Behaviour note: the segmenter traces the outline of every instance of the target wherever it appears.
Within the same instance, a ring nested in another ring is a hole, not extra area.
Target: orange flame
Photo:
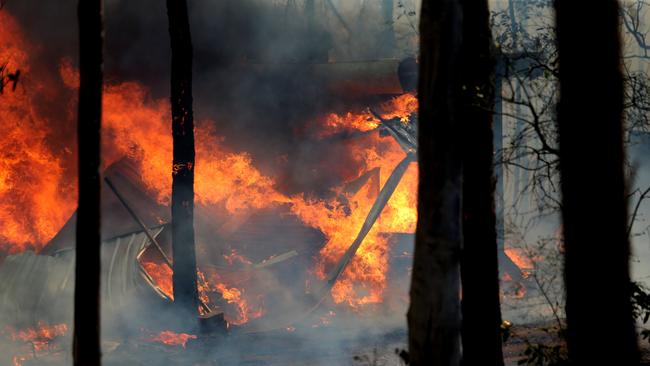
[[[35,351],[39,351],[47,349],[51,341],[58,337],[65,335],[68,329],[67,325],[63,323],[64,324],[49,325],[43,321],[39,321],[37,327],[18,330],[11,327],[6,328],[10,335],[10,338],[14,341],[20,341],[32,344]]]
[[[224,254],[223,256],[229,265],[232,265],[237,262],[240,264],[245,265],[250,265],[253,263],[245,257],[241,255],[234,249],[232,249],[230,254],[228,255]]]
[[[171,268],[165,264],[159,264],[152,262],[142,262],[142,265],[145,270],[153,280],[160,290],[171,299],[173,299],[173,283],[172,278],[173,272]]]
[[[412,163],[381,215],[352,260],[332,290],[332,296],[335,303],[346,303],[355,308],[361,305],[377,303],[383,300],[388,267],[389,239],[384,233],[397,232],[414,232],[417,218],[416,206],[417,166]],[[337,263],[354,240],[376,198],[377,190],[367,184],[356,193],[345,193],[341,188],[341,193],[349,202],[348,208],[343,206],[334,199],[329,202],[304,200],[300,198],[293,198],[292,210],[306,224],[318,228],[326,235],[328,242],[320,253],[315,272],[319,278],[324,279],[330,267]],[[405,156],[398,144],[391,138],[383,138],[376,132],[359,138],[351,148],[354,156],[361,161],[368,171],[374,168],[380,168],[379,183],[383,186],[394,168]],[[412,110],[418,106],[408,102],[415,97],[408,94],[383,105],[382,116],[407,117]],[[339,124],[348,128],[357,128],[359,120],[365,120],[365,114],[348,114],[344,116],[337,116],[336,121],[350,122]]]
[[[1,96],[0,108],[3,124],[3,132],[0,136],[0,213],[0,249],[13,254],[28,249],[40,249],[59,229],[69,217],[74,209],[74,192],[66,187],[64,162],[65,156],[56,152],[47,142],[51,132],[51,119],[43,115],[35,108],[37,98],[48,97],[46,85],[42,82],[29,79],[27,87],[21,86],[28,81],[22,80],[16,92],[6,91]],[[0,12],[0,62],[6,62],[9,69],[20,69],[23,75],[29,75],[32,60],[28,54],[34,48],[23,36],[18,25],[6,12]]]
[[[382,137],[374,130],[380,123],[369,111],[327,115],[322,122],[323,136],[341,131],[368,131],[350,145],[350,154],[363,169],[352,175],[356,178],[378,167],[379,174],[374,184],[369,183],[356,192],[347,192],[343,186],[336,190],[348,202],[344,207],[337,199],[313,201],[302,196],[287,197],[274,189],[275,181],[255,168],[250,154],[229,151],[214,130],[214,122],[206,120],[197,121],[196,136],[197,155],[195,186],[197,203],[204,205],[222,204],[231,215],[242,215],[279,203],[290,204],[292,211],[306,224],[319,229],[327,236],[327,242],[316,261],[314,273],[321,278],[338,261],[354,239],[374,201],[378,190],[405,154],[391,137]],[[52,127],[62,122],[40,114],[36,108],[37,100],[55,96],[61,89],[73,96],[79,82],[78,74],[69,60],[62,60],[56,86],[32,83],[29,88],[21,88],[15,93],[5,92],[0,108],[5,128],[0,139],[0,231],[0,249],[11,252],[18,252],[30,248],[40,249],[74,212],[76,191],[73,172],[66,172],[64,161],[75,158],[71,150],[57,151],[46,143],[53,133]],[[127,155],[140,161],[142,179],[153,196],[162,204],[169,203],[171,190],[172,137],[169,130],[170,112],[168,100],[151,98],[147,88],[136,82],[108,83],[104,88],[103,107],[103,153],[105,166]],[[334,301],[356,307],[361,305],[381,302],[384,295],[388,265],[389,239],[385,233],[415,231],[417,167],[412,163],[382,214],[332,291]],[[27,75],[35,58],[30,56],[31,46],[21,35],[21,29],[7,13],[0,13],[0,60],[7,60],[9,68],[19,68]],[[200,296],[213,292],[221,293],[226,302],[236,304],[237,312],[229,320],[235,325],[261,315],[264,310],[250,305],[245,289],[232,287],[211,273]],[[379,114],[384,118],[399,118],[404,121],[417,109],[417,98],[411,94],[405,94],[382,105]],[[145,268],[156,281],[163,292],[172,295],[171,269],[151,263],[144,263]],[[70,123],[74,120],[75,100],[71,100],[68,115],[56,117]],[[232,252],[226,260],[244,262]]]
[[[337,133],[354,131],[367,132],[375,129],[379,127],[381,122],[370,110],[366,110],[356,113],[352,112],[348,112],[342,115],[331,113],[327,115],[319,126],[318,137],[326,137]],[[382,104],[380,114],[383,119],[388,119],[398,118],[404,123],[408,122],[409,115],[417,112],[418,104],[417,96],[411,93],[407,93],[396,97]]]
[[[62,60],[59,71],[60,76],[59,85],[47,85],[29,79],[31,64],[34,60],[30,55],[31,47],[28,41],[22,37],[19,25],[4,11],[0,16],[0,58],[11,69],[20,69],[29,81],[29,87],[20,88],[15,92],[5,91],[0,109],[3,120],[3,133],[0,137],[0,215],[0,248],[13,254],[31,248],[39,250],[55,235],[75,209],[76,191],[73,172],[66,171],[65,161],[74,158],[70,149],[59,152],[47,143],[53,133],[52,127],[66,119],[74,120],[74,101],[69,102],[69,115],[52,117],[41,115],[36,107],[39,99],[52,99],[62,84],[72,96],[78,87],[79,77],[70,60]],[[168,130],[170,118],[169,102],[163,99],[155,100],[150,97],[146,88],[135,82],[106,84],[103,99],[103,149],[105,166],[125,156],[133,157],[140,161],[143,181],[161,204],[169,202],[171,190],[172,137]],[[286,198],[275,191],[273,179],[265,176],[253,167],[251,157],[245,153],[233,153],[223,147],[222,139],[213,132],[212,121],[198,121],[197,138],[196,199],[198,204],[224,203],[227,210],[233,214],[266,207],[276,202],[286,202]]]
[[[229,304],[234,305],[235,312],[226,311],[224,315],[227,321],[232,324],[239,325],[247,322],[253,319],[263,316],[264,312],[261,306],[251,306],[244,294],[245,290],[238,288],[229,286],[221,281],[217,273],[211,273],[208,277],[203,271],[197,271],[197,287],[200,300],[207,305],[211,305],[210,294],[215,293],[220,294],[223,299]],[[155,283],[161,291],[171,299],[173,299],[173,287],[172,276],[173,272],[171,268],[165,264],[159,264],[152,262],[143,262],[142,264],[147,273],[151,276]],[[245,257],[241,256],[242,260],[248,261]]]
[[[522,272],[525,275],[534,268],[534,263],[533,259],[526,255],[526,254],[522,249],[516,248],[505,248],[504,250],[506,255],[509,257]]]
[[[416,95],[411,93],[407,93],[394,98],[387,102],[382,105],[384,111],[382,114],[382,118],[387,119],[400,118],[401,121],[405,123],[408,122],[408,117],[412,114],[417,112],[418,108],[418,100]]]
[[[164,344],[168,346],[181,346],[185,349],[187,342],[191,339],[197,339],[197,336],[195,335],[184,333],[178,333],[168,330],[159,333],[148,338],[147,340],[151,342],[156,342]]]
[[[43,321],[39,321],[37,327],[18,330],[8,325],[5,329],[8,334],[10,339],[15,342],[24,342],[26,347],[16,347],[16,350],[22,353],[13,356],[12,361],[14,366],[22,366],[23,362],[36,358],[36,353],[44,351],[50,352],[53,351],[59,351],[61,347],[53,347],[51,343],[57,338],[65,335],[68,329],[66,324],[49,325]]]

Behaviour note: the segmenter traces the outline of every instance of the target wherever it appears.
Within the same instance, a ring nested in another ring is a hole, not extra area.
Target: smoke
[[[334,1],[352,34],[346,31],[326,3],[317,1],[315,23],[307,23],[303,1],[290,8],[272,1],[234,0],[222,1],[200,0],[189,2],[194,49],[194,92],[197,129],[215,131],[229,150],[249,153],[254,166],[266,175],[275,178],[277,190],[287,195],[301,194],[322,197],[332,195],[331,189],[354,178],[367,167],[350,147],[363,142],[364,135],[341,134],[325,137],[315,134],[327,113],[359,111],[387,100],[391,95],[353,96],[332,92],[330,74],[315,71],[313,65],[336,61],[361,61],[414,56],[409,41],[398,41],[399,47],[387,51],[382,46],[388,24],[380,16],[380,3],[366,5],[365,9]],[[273,339],[279,335],[295,350],[287,359],[338,353],[352,356],[356,348],[373,347],[372,341],[356,342],[389,329],[404,327],[404,301],[389,305],[378,314],[374,308],[366,318],[360,310],[349,309],[333,316],[328,310],[336,306],[326,300],[317,310],[313,310],[319,299],[304,295],[315,275],[309,271],[325,240],[318,230],[293,231],[286,223],[289,212],[273,212],[265,223],[266,239],[260,230],[252,240],[247,227],[242,238],[229,237],[226,245],[246,247],[255,263],[291,247],[294,242],[305,242],[305,252],[301,256],[255,274],[255,281],[245,287],[249,295],[275,289],[265,297],[265,308],[269,315],[248,326],[273,330],[268,334],[257,336],[233,329],[231,339],[207,354],[194,350],[197,357],[220,359],[231,357],[224,364],[246,364],[253,344],[235,347],[240,342],[262,337],[270,353]],[[74,80],[61,80],[62,61],[71,62],[74,70],[77,54],[76,0],[63,0],[55,4],[30,1],[10,1],[4,9],[18,20],[26,36],[35,46],[31,53],[35,61],[21,81],[21,88],[37,91],[44,83],[60,93],[33,93],[42,98],[31,103],[41,115],[50,116],[53,124],[47,144],[65,158],[65,179],[72,187],[76,173],[76,125]],[[169,96],[169,44],[165,1],[106,0],[105,80],[109,86],[129,80],[143,84],[150,92],[147,98],[157,103]],[[124,364],[133,361],[126,354],[151,347],[142,334],[180,327],[175,316],[164,303],[135,293],[130,301],[114,309],[104,305],[103,336],[107,363]],[[72,325],[72,291],[57,294],[61,302],[54,307],[42,293],[32,303],[37,303],[39,315],[47,319],[50,310],[66,314],[51,318]],[[400,273],[400,285],[386,290],[402,294],[408,269],[403,265],[390,268]],[[200,264],[213,263],[224,253],[207,251]],[[150,350],[145,352],[149,360],[163,360],[168,354]],[[57,263],[62,267],[51,273],[63,276],[70,271],[69,262]],[[219,239],[205,232],[199,232],[199,238],[212,243]],[[70,353],[70,332],[62,341],[65,355]],[[32,292],[30,282],[16,281]],[[286,324],[296,324],[295,333],[286,329]],[[107,134],[103,142],[112,142],[116,136]],[[70,364],[69,356],[64,356],[59,363]],[[15,347],[0,341],[0,349]],[[116,223],[104,221],[105,227],[115,227]],[[16,320],[8,316],[0,325]],[[13,314],[23,310],[17,308],[5,313]],[[73,284],[67,281],[66,288],[71,290]]]
[[[360,110],[378,101],[345,98],[339,93],[333,94],[325,85],[329,80],[313,73],[308,64],[332,61],[354,61],[413,56],[415,52],[412,44],[415,35],[403,19],[394,26],[382,17],[381,3],[335,3],[348,31],[326,2],[316,1],[314,21],[308,22],[303,1],[287,2],[252,0],[223,1],[195,0],[189,2],[194,54],[194,108],[198,129],[209,119],[226,145],[237,151],[246,151],[252,155],[255,165],[266,175],[281,177],[280,188],[286,193],[310,192],[320,196],[349,177],[337,167],[354,163],[345,145],[350,141],[314,139],[304,133],[305,125],[316,122],[329,112]],[[138,81],[150,88],[152,98],[167,98],[169,94],[170,56],[165,2],[154,0],[133,1],[107,0],[105,6],[105,67],[107,83],[118,81]],[[76,1],[65,0],[54,4],[33,4],[29,1],[10,1],[6,9],[23,24],[29,38],[40,42],[41,72],[26,77],[41,78],[55,76],[62,58],[77,59]],[[60,144],[74,146],[74,124],[66,121],[53,140]],[[48,104],[48,114],[64,115],[65,102],[61,100]],[[384,46],[392,28],[397,32],[397,46],[387,51]],[[358,171],[359,166],[352,166],[350,171]]]

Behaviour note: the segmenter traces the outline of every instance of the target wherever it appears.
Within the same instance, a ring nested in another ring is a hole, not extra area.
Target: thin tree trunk
[[[418,146],[420,171],[418,213],[418,219],[410,295],[410,306],[407,314],[409,330],[409,360],[414,366],[435,365],[441,366],[458,365],[460,357],[460,284],[459,263],[461,240],[461,169],[459,139],[459,126],[455,118],[454,84],[457,73],[456,64],[460,38],[460,7],[456,0],[423,0],[421,10],[420,36],[419,113],[419,137]]]
[[[460,0],[463,11],[463,39],[459,62],[461,68],[459,98],[458,120],[463,126],[463,160],[463,247],[461,259],[462,297],[462,313],[463,323],[462,332],[463,364],[468,366],[479,365],[503,365],[502,343],[500,330],[501,320],[499,285],[498,254],[494,192],[493,162],[494,154],[492,123],[492,108],[494,101],[494,61],[491,54],[492,39],[489,24],[489,12],[487,0]]]
[[[192,103],[192,59],[193,55],[187,5],[186,0],[167,0],[167,6],[171,44],[172,63],[171,68],[171,98],[173,145],[172,196],[171,204],[172,218],[173,280],[173,289],[175,302],[186,315],[196,315],[198,308],[196,262],[193,218],[194,204],[194,169],[195,163],[194,130]]]
[[[102,50],[103,38],[102,9],[103,5],[101,0],[80,0],[78,6],[79,33],[80,47],[80,81],[78,115],[78,205],[76,229],[76,256],[75,279],[74,310],[73,359],[74,366],[97,366],[101,364],[100,334],[100,286],[101,256],[100,217],[101,167],[100,146],[102,99]]]
[[[587,4],[569,0],[556,0],[558,49],[560,61],[560,102],[558,108],[560,163],[565,250],[566,311],[568,327],[568,348],[572,365],[638,365],[639,357],[630,301],[629,242],[626,232],[627,210],[622,129],[623,85],[620,67],[621,58],[618,3],[614,0],[604,0]]]

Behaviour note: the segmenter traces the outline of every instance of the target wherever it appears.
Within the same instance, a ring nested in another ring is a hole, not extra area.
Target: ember
[[[16,350],[22,353],[14,355],[12,359],[13,366],[22,366],[24,362],[35,358],[37,354],[55,351],[59,351],[60,347],[53,346],[53,341],[66,335],[69,327],[65,324],[60,324],[50,325],[43,321],[39,321],[36,327],[23,329],[16,329],[10,326],[5,327],[5,332],[12,341],[25,343],[29,347],[18,347]]]
[[[168,346],[182,346],[184,349],[186,346],[188,341],[192,339],[197,339],[197,336],[195,335],[183,333],[178,333],[168,330],[159,333],[146,339],[151,342],[156,342],[164,344]]]
[[[10,336],[13,341],[20,341],[32,344],[35,350],[38,351],[43,350],[48,348],[51,341],[66,334],[68,329],[66,324],[49,325],[44,322],[39,322],[37,327],[18,330],[11,327],[7,327],[7,331],[9,332]]]
[[[243,295],[244,289],[228,286],[222,282],[218,274],[214,272],[208,272],[209,275],[201,271],[197,271],[199,297],[203,303],[210,305],[214,305],[211,300],[211,294],[218,294],[224,301],[235,306],[235,312],[226,311],[225,316],[227,321],[231,324],[239,325],[247,322],[252,319],[260,317],[264,314],[262,306],[250,306],[247,299]],[[171,299],[173,299],[172,269],[165,264],[157,264],[153,262],[143,262],[142,265],[155,282],[156,285]],[[202,313],[204,309],[199,309]]]
[[[229,265],[232,265],[237,262],[242,265],[250,265],[253,263],[252,262],[240,254],[234,249],[232,249],[230,254],[228,255],[224,254],[223,256],[226,261],[227,261]]]

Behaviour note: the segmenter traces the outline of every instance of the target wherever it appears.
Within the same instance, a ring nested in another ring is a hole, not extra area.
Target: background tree
[[[74,309],[73,358],[75,366],[97,366],[101,364],[100,334],[100,290],[101,252],[100,221],[101,163],[100,150],[102,103],[102,47],[103,43],[102,0],[80,0],[78,6],[79,34],[79,64],[80,80],[78,114],[78,185],[79,191],[76,230],[76,255]]]
[[[620,66],[621,60],[618,1],[609,0],[591,4],[588,17],[581,17],[585,9],[580,3],[564,0],[555,0],[559,60],[560,90],[561,99],[558,108],[558,128],[565,252],[566,313],[568,328],[567,342],[571,363],[577,365],[607,364],[628,365],[638,364],[639,358],[630,301],[631,291],[628,265],[630,252],[627,231],[627,209],[622,128],[623,100],[623,80]],[[599,49],[599,55],[586,61],[584,57],[595,49]],[[607,313],[607,322],[596,321]],[[575,19],[581,19],[581,27],[575,27]],[[584,271],[587,266],[598,270]],[[593,302],[593,296],[598,296],[598,300]]]
[[[419,112],[419,129],[418,146],[420,173],[419,180],[418,218],[410,294],[410,306],[407,314],[409,330],[409,360],[412,365],[458,365],[460,357],[460,282],[459,265],[461,238],[461,163],[459,140],[459,131],[461,127],[456,119],[455,83],[457,76],[457,57],[460,45],[461,10],[457,0],[423,0],[421,10],[420,35]]]
[[[511,297],[503,305],[506,313],[524,317],[533,322],[551,322],[546,329],[553,340],[530,339],[532,345],[551,350],[557,343],[557,335],[564,341],[566,332],[564,283],[562,273],[564,254],[559,230],[561,203],[560,194],[559,149],[557,143],[557,107],[559,68],[553,3],[547,0],[510,1],[514,8],[494,8],[491,21],[497,49],[505,63],[502,100],[503,106],[501,115],[506,123],[503,136],[504,149],[497,153],[499,163],[508,176],[506,194],[505,230],[508,247],[528,259],[532,266],[526,269],[526,296],[520,299]],[[647,208],[648,175],[642,169],[646,167],[643,154],[647,154],[650,126],[650,110],[649,106],[650,82],[644,39],[648,33],[646,0],[622,3],[621,15],[624,33],[624,45],[622,54],[624,90],[624,141],[630,155],[625,161],[631,191],[627,194],[633,209],[627,226],[630,237],[643,246],[650,229],[646,220]],[[635,277],[641,284],[634,284],[633,288],[644,288],[643,265],[638,265]],[[502,283],[503,291],[516,290],[515,281]],[[598,55],[592,52],[582,56],[585,64]],[[549,312],[542,311],[536,304],[545,304]],[[566,354],[564,345],[559,355],[564,358]],[[593,199],[598,200],[605,192],[599,192]],[[646,260],[637,256],[632,259],[638,262]],[[529,356],[531,362],[537,362]]]
[[[463,183],[463,222],[463,246],[461,260],[462,295],[462,329],[463,361],[464,365],[503,365],[498,257],[494,192],[493,164],[494,152],[492,126],[492,106],[494,99],[494,61],[492,55],[492,39],[489,21],[490,17],[487,1],[460,0],[463,16],[462,45],[458,64],[461,70],[458,91],[460,107],[457,112],[458,121],[463,125]]]
[[[192,103],[192,65],[193,53],[187,5],[186,0],[167,0],[167,6],[171,44],[171,101],[173,144],[172,197],[171,201],[172,221],[173,279],[174,299],[179,308],[189,315],[196,314],[198,308],[196,262],[193,216],[194,206],[194,172],[195,162],[194,129]]]

